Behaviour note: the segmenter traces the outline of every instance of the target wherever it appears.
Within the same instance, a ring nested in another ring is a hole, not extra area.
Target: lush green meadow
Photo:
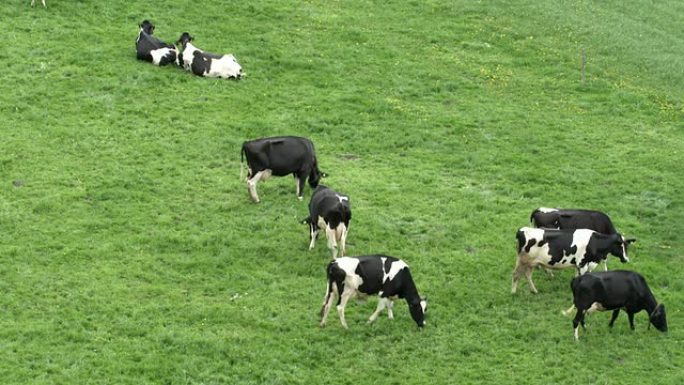
[[[684,208],[682,204],[684,137],[684,2],[622,1],[252,1],[240,2],[48,0],[48,8],[29,8],[29,0],[0,1],[3,28],[0,139],[0,384],[427,384],[511,383],[684,384]],[[353,213],[348,254],[388,253],[408,261],[420,292],[430,300],[427,327],[418,331],[403,302],[397,302],[393,322],[384,314],[371,326],[364,323],[375,308],[376,299],[347,306],[348,330],[343,330],[333,309],[326,328],[318,328],[318,314],[325,290],[325,267],[330,257],[323,236],[309,252],[307,228],[298,222],[307,216],[308,186],[304,202],[296,201],[293,178],[273,178],[257,187],[263,203],[253,205],[240,175],[240,146],[244,140],[273,135],[302,135],[314,140],[326,185],[351,196]],[[571,304],[570,270],[548,277],[539,271],[533,274],[540,294],[532,295],[523,281],[516,295],[510,295],[510,280],[515,261],[515,232],[538,206],[601,209],[610,215],[621,233],[638,238],[626,266],[611,256],[609,267],[640,271],[668,312],[669,334],[647,329],[647,314],[638,313],[633,333],[623,312],[612,330],[608,330],[609,313],[591,314],[578,342],[573,341],[571,319],[560,313]],[[136,60],[134,44],[142,19],[153,20],[157,36],[171,43],[188,30],[197,46],[213,52],[234,53],[247,75],[241,82],[200,78],[173,67],[160,68]],[[582,51],[587,61],[582,81]]]

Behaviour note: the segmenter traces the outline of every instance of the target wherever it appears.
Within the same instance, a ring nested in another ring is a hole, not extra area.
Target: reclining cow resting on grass
[[[145,20],[139,25],[140,31],[136,43],[136,47],[137,59],[151,62],[156,65],[162,66],[172,63],[178,64],[177,57],[177,51],[175,46],[164,42],[153,36],[153,34],[155,27],[149,20]]]
[[[194,74],[200,76],[238,79],[242,77],[242,68],[235,58],[232,54],[215,54],[203,51],[192,44],[193,38],[188,32],[184,32],[180,37],[176,44],[181,44],[183,49],[181,54],[179,54],[179,60],[184,69],[190,71]]]

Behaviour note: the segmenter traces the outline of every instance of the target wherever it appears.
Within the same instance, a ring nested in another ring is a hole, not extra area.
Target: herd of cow
[[[347,328],[344,312],[347,301],[356,296],[378,295],[380,299],[377,308],[367,322],[373,322],[386,307],[389,318],[393,318],[393,299],[400,298],[406,299],[412,317],[420,327],[425,325],[426,300],[420,297],[407,264],[398,258],[382,255],[345,257],[345,245],[351,218],[350,198],[320,184],[320,179],[326,175],[319,168],[313,143],[307,138],[287,136],[260,139],[244,142],[241,151],[241,166],[246,158],[248,170],[246,182],[251,199],[255,202],[260,202],[256,189],[257,183],[271,176],[294,175],[297,196],[301,201],[306,180],[314,190],[309,205],[309,216],[302,222],[309,224],[311,242],[309,248],[313,249],[319,229],[324,229],[333,260],[327,266],[327,288],[320,316],[320,325],[324,326],[333,301],[337,296],[337,310],[342,326]],[[568,314],[576,307],[576,314],[573,321],[574,335],[578,340],[578,326],[584,326],[584,315],[597,310],[612,310],[611,328],[621,309],[627,313],[630,325],[634,330],[633,315],[646,309],[650,321],[658,330],[667,331],[667,325],[664,306],[657,303],[645,280],[640,274],[629,271],[607,271],[606,259],[609,253],[617,257],[624,263],[629,261],[626,248],[636,239],[628,239],[618,233],[609,217],[601,212],[589,210],[568,210],[540,208],[534,210],[530,218],[535,227],[523,227],[517,231],[518,252],[516,265],[512,275],[512,293],[516,292],[519,279],[524,275],[532,292],[538,293],[531,277],[534,267],[542,267],[549,272],[554,269],[576,268],[576,276],[570,284],[574,298],[574,305],[563,313]],[[600,262],[604,263],[604,272],[590,273]]]
[[[232,54],[215,54],[204,51],[196,47],[192,42],[194,38],[187,32],[182,33],[176,44],[181,46],[180,51],[175,45],[166,43],[153,36],[155,27],[149,20],[145,20],[139,25],[140,31],[136,43],[137,58],[161,66],[173,63],[198,76],[240,79],[243,75],[242,68]]]
[[[390,256],[380,255],[345,257],[346,241],[351,219],[350,198],[320,184],[320,179],[326,175],[319,168],[313,143],[307,138],[288,136],[255,139],[244,143],[241,150],[241,164],[246,157],[248,167],[247,182],[249,194],[254,202],[260,202],[256,189],[257,183],[271,176],[294,175],[297,198],[302,201],[306,180],[314,190],[309,204],[309,216],[301,222],[308,224],[310,239],[309,250],[313,249],[320,230],[324,230],[333,259],[327,266],[327,288],[320,316],[320,325],[324,326],[333,301],[337,297],[337,310],[342,326],[348,328],[343,313],[348,300],[357,296],[378,295],[380,299],[377,308],[367,322],[373,322],[386,307],[389,319],[393,318],[393,299],[400,298],[406,299],[412,317],[419,327],[424,326],[427,301],[419,295],[407,264],[401,260]],[[530,219],[535,227],[524,227],[517,230],[518,251],[516,265],[512,275],[512,293],[516,292],[519,279],[524,275],[532,292],[538,293],[531,276],[535,267],[543,267],[550,275],[552,269],[576,268],[576,275],[570,284],[574,299],[574,305],[563,313],[568,314],[576,307],[576,314],[573,321],[574,337],[578,340],[578,326],[583,325],[585,315],[594,311],[612,310],[611,328],[621,308],[626,312],[632,329],[634,314],[643,310],[648,312],[650,321],[658,330],[667,331],[667,325],[664,305],[657,303],[645,280],[640,274],[629,271],[607,271],[607,254],[617,256],[623,263],[628,262],[627,247],[636,239],[627,239],[617,232],[607,214],[590,210],[567,210],[540,208],[533,211]],[[216,55],[202,51],[192,44],[193,38],[185,31],[176,43],[181,45],[181,50],[154,37],[154,25],[146,19],[140,25],[140,32],[136,42],[137,58],[157,65],[176,64],[200,76],[240,79],[243,70],[232,55]],[[590,273],[600,262],[604,263],[604,272]]]

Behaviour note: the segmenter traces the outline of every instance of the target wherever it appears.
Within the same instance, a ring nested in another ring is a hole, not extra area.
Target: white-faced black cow
[[[260,201],[256,191],[256,184],[261,180],[265,180],[272,175],[277,176],[294,175],[296,183],[296,193],[299,200],[303,199],[305,181],[308,177],[309,185],[313,188],[317,187],[321,177],[327,176],[318,169],[317,160],[313,143],[308,138],[289,136],[263,138],[244,142],[241,151],[241,176],[242,174],[242,163],[245,157],[247,158],[248,172],[247,183],[251,198],[256,202]]]
[[[340,256],[344,256],[346,248],[346,240],[349,229],[351,217],[351,211],[349,198],[323,185],[318,185],[312,195],[309,205],[309,216],[303,222],[309,224],[310,234],[310,241],[309,250],[313,249],[315,245],[315,241],[321,228],[325,229],[328,248],[331,250],[333,259],[337,258],[338,250],[338,242]]]
[[[140,28],[140,32],[136,42],[137,59],[141,60],[148,61],[160,66],[172,63],[178,63],[177,58],[177,51],[174,45],[168,44],[156,38],[153,34],[155,26],[148,20],[144,20],[139,26]]]
[[[179,54],[179,59],[183,67],[194,74],[199,76],[208,77],[231,78],[238,79],[242,77],[242,68],[236,60],[234,56],[230,54],[215,54],[203,51],[194,46],[191,42],[194,38],[187,32],[183,32],[176,44],[181,44],[183,49],[181,54]]]
[[[337,308],[342,326],[348,328],[345,318],[344,310],[348,300],[356,296],[363,297],[376,294],[380,297],[378,306],[367,322],[372,323],[384,308],[387,308],[389,318],[393,320],[393,300],[397,298],[404,298],[408,303],[410,314],[419,327],[424,327],[427,301],[420,297],[411,275],[408,265],[401,260],[394,257],[381,255],[369,255],[354,257],[341,257],[329,263],[327,270],[327,289],[320,315],[321,317],[320,326],[324,327],[335,295],[338,295]]]
[[[523,227],[517,231],[516,237],[518,242],[517,251],[518,251],[516,264],[512,278],[512,293],[516,292],[518,280],[524,273],[530,286],[531,292],[538,293],[532,279],[532,271],[537,266],[554,269],[560,269],[574,267],[579,275],[594,269],[597,264],[607,257],[609,253],[617,257],[624,263],[629,261],[627,254],[627,244],[619,234],[606,235],[587,229],[565,230],[546,229]]]
[[[667,324],[664,304],[658,304],[643,276],[635,272],[630,271],[614,270],[616,271],[590,273],[576,277],[570,283],[577,312],[573,321],[574,339],[578,339],[578,327],[580,323],[584,329],[584,321],[585,315],[594,311],[613,311],[609,326],[612,327],[621,309],[627,313],[630,327],[634,331],[633,314],[646,310],[649,315],[649,329],[651,323],[660,331],[667,332]]]

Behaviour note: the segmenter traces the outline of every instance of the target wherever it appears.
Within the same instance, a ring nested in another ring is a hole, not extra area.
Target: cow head
[[[308,182],[311,187],[315,189],[319,184],[320,183],[320,179],[329,176],[325,173],[320,171],[318,168],[317,164],[315,164],[311,171],[310,176],[309,174]]]
[[[668,329],[667,325],[665,308],[663,304],[659,304],[654,310],[649,317],[651,325],[652,324],[659,330],[665,333]]]
[[[141,30],[150,35],[152,35],[155,27],[149,20],[145,20],[138,26],[142,29]]]
[[[182,34],[176,43],[176,45],[181,44],[184,50],[186,46],[186,45],[194,39],[188,32],[183,32]]]
[[[225,55],[222,59],[226,61],[227,61],[229,68],[228,70],[231,74],[230,78],[239,79],[243,76],[242,68],[233,55]]]
[[[627,251],[628,245],[636,240],[634,239],[625,239],[622,235],[618,234],[614,234],[611,239],[612,243],[610,251],[611,254],[619,258],[622,263],[626,263],[629,262]]]
[[[425,316],[427,309],[427,299],[421,299],[417,302],[410,303],[409,306],[410,313],[414,321],[417,323],[418,327],[423,327],[425,324]]]

